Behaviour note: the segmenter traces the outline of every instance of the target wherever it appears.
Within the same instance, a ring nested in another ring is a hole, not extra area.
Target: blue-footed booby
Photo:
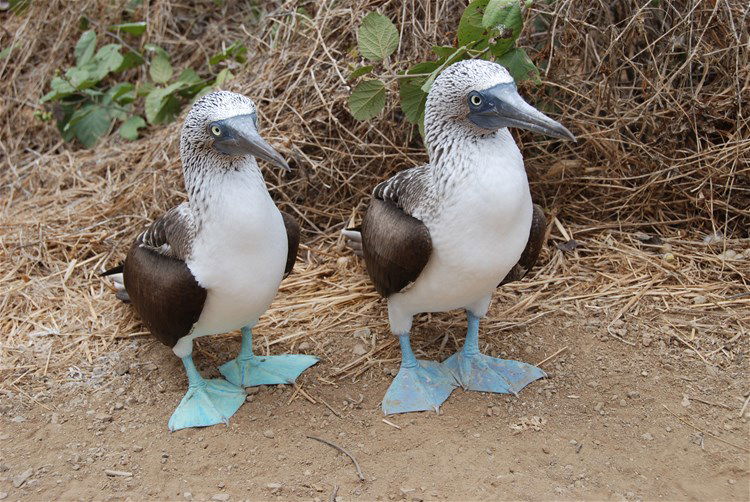
[[[527,129],[563,139],[576,139],[565,127],[536,110],[522,99],[509,72],[497,63],[477,59],[458,62],[445,69],[435,80],[427,97],[424,125],[429,164],[405,170],[374,187],[373,197],[362,223],[361,231],[343,231],[353,248],[362,250],[369,276],[378,292],[387,299],[390,331],[400,339],[402,358],[400,369],[381,403],[385,414],[437,409],[457,385],[469,390],[514,394],[531,382],[546,375],[541,369],[526,363],[490,357],[480,353],[478,339],[479,320],[486,315],[495,289],[501,284],[522,278],[535,261],[543,242],[546,224],[544,214],[532,201],[522,156],[507,127]],[[412,351],[409,334],[416,313],[446,311],[460,308],[467,310],[468,330],[463,348],[442,363],[416,359]]]
[[[246,399],[244,387],[265,384],[290,383],[306,368],[318,361],[316,357],[304,355],[255,356],[252,352],[252,329],[275,297],[282,278],[292,270],[299,242],[299,226],[290,216],[279,211],[270,196],[257,163],[258,158],[288,170],[287,162],[258,134],[256,106],[248,97],[220,90],[197,100],[187,115],[181,132],[180,152],[188,201],[168,211],[137,237],[122,265],[103,273],[112,276],[119,298],[131,303],[153,335],[171,348],[184,364],[189,382],[188,391],[168,421],[170,430],[227,422]],[[242,328],[242,343],[239,357],[221,366],[220,371],[226,379],[203,380],[192,359],[193,340],[198,337],[226,332]]]

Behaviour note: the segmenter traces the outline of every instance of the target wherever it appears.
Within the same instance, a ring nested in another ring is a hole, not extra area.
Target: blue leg
[[[479,319],[468,311],[468,327],[466,339],[462,350],[449,357],[443,364],[454,376],[461,386],[466,390],[500,393],[511,393],[516,394],[530,382],[546,376],[542,370],[535,366],[517,361],[494,358],[480,353],[478,341]]]
[[[222,365],[219,369],[220,373],[230,382],[241,387],[248,387],[262,385],[287,384],[293,383],[304,370],[319,361],[317,357],[303,354],[297,355],[255,356],[252,351],[252,333],[250,327],[242,327],[242,343],[240,353],[238,357]]]
[[[400,370],[390,386],[382,402],[382,409],[385,414],[405,413],[414,411],[439,410],[439,406],[446,400],[456,386],[453,377],[443,369],[441,364],[434,361],[417,360],[412,352],[409,335],[399,336],[402,355],[402,360]]]
[[[171,431],[192,427],[200,427],[214,425],[220,423],[228,423],[229,418],[234,414],[245,401],[246,394],[243,388],[234,385],[222,379],[204,380],[196,368],[190,354],[182,359],[189,381],[188,390],[169,420],[168,426]]]

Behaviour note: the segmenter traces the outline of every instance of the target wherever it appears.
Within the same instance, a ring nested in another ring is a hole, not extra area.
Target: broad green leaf
[[[150,124],[155,124],[170,122],[179,111],[179,101],[173,94],[181,89],[185,84],[179,81],[163,88],[155,88],[149,92],[145,99],[145,106],[146,118]]]
[[[65,74],[65,77],[76,90],[80,90],[88,88],[98,83],[100,79],[93,75],[85,68],[74,67],[68,69]]]
[[[151,92],[157,88],[153,83],[149,82],[143,82],[138,85],[136,91],[136,96],[141,97],[147,96]]]
[[[117,24],[110,26],[110,29],[118,31],[122,31],[131,35],[138,36],[142,35],[146,30],[147,26],[146,22],[140,21],[142,22],[134,22]]]
[[[183,82],[187,86],[192,86],[201,83],[202,81],[201,77],[191,68],[187,68],[181,72],[178,78],[178,82]]]
[[[137,53],[132,51],[127,51],[123,56],[123,60],[119,67],[114,70],[114,71],[119,73],[128,69],[133,68],[140,65],[144,63],[145,61],[141,55]]]
[[[74,51],[77,66],[81,66],[89,62],[92,58],[94,54],[96,43],[96,33],[92,30],[88,30],[83,33],[76,44]]]
[[[506,67],[516,82],[520,82],[526,80],[531,80],[537,84],[541,83],[538,70],[523,48],[514,48],[507,52],[501,57],[496,60],[496,62]]]
[[[128,140],[136,140],[138,137],[138,129],[146,127],[146,122],[141,116],[137,115],[133,115],[123,122],[119,128],[119,132],[120,136]]]
[[[349,76],[349,80],[353,80],[357,78],[368,74],[373,71],[373,66],[371,65],[366,65],[368,66],[363,66],[354,70]]]
[[[485,8],[490,0],[474,0],[465,9],[459,22],[457,33],[458,42],[459,46],[468,46],[482,40],[485,34],[485,29],[482,24],[483,14]]]
[[[440,63],[433,61],[427,61],[418,63],[411,67],[406,73],[412,75],[422,74],[420,75],[430,74],[437,69],[440,65]],[[455,49],[452,50],[455,51]]]
[[[400,81],[399,92],[402,110],[408,121],[417,124],[424,111],[426,102],[427,94],[422,90],[418,79],[404,79]]]
[[[432,50],[436,55],[440,59],[446,58],[450,56],[456,49],[455,47],[451,46],[432,46]]]
[[[388,57],[397,49],[399,41],[399,35],[396,26],[385,16],[376,12],[371,12],[365,16],[358,31],[358,44],[360,53],[367,59],[373,61],[380,61]]]
[[[201,89],[192,99],[193,103],[202,97],[216,90],[213,86],[206,86]]]
[[[460,47],[454,51],[454,53],[447,57],[443,63],[431,73],[421,88],[425,93],[428,93],[432,85],[437,77],[444,69],[462,58],[466,52],[466,47]]]
[[[486,28],[492,31],[495,41],[492,45],[491,50],[495,56],[501,56],[512,48],[522,29],[523,21],[520,3],[518,0],[490,0],[485,10],[482,20],[482,25]]]
[[[149,72],[152,79],[155,83],[159,84],[168,82],[173,73],[173,69],[169,61],[170,60],[158,51],[151,60],[150,65]]]
[[[107,104],[113,102],[122,105],[132,103],[135,99],[135,86],[131,83],[125,82],[117,84],[106,92],[103,103]]]
[[[51,91],[42,98],[40,102],[44,103],[51,100],[59,100],[70,95],[75,92],[75,88],[66,80],[59,76],[53,78],[51,82]]]
[[[217,75],[215,79],[214,85],[218,87],[222,86],[226,82],[235,77],[228,68],[226,68],[222,70]]]
[[[358,120],[368,120],[378,115],[385,105],[385,97],[386,93],[384,83],[379,80],[366,80],[359,83],[354,89],[348,101],[348,104],[353,117]]]
[[[107,133],[111,126],[111,118],[106,108],[96,105],[87,105],[74,113],[67,127],[72,130],[78,140],[87,148],[91,148],[96,144],[100,137]]]
[[[120,53],[121,45],[117,44],[108,44],[103,46],[98,50],[91,63],[96,63],[104,74],[102,78],[112,71],[114,71],[120,67],[124,59]]]

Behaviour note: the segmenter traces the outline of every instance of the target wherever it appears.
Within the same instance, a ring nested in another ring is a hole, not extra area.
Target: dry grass
[[[535,198],[551,215],[550,238],[540,267],[531,278],[503,289],[489,323],[491,332],[524,329],[542,316],[559,313],[600,319],[610,336],[633,345],[637,340],[636,321],[669,344],[692,350],[709,365],[737,365],[746,353],[750,318],[750,84],[748,6],[740,0],[635,2],[578,2],[534,2],[521,43],[543,69],[544,85],[523,92],[570,128],[580,139],[574,146],[520,133]],[[258,329],[258,339],[291,351],[305,340],[329,362],[329,378],[351,377],[395,359],[395,341],[388,335],[384,306],[366,280],[362,266],[344,254],[337,231],[361,214],[371,188],[383,177],[426,160],[418,134],[401,117],[396,102],[376,122],[356,123],[346,111],[346,70],[355,41],[353,28],[365,12],[377,7],[396,21],[404,37],[397,60],[412,61],[427,57],[431,44],[450,43],[463,3],[459,1],[307,2],[304,7],[315,15],[312,23],[295,13],[293,2],[266,2],[258,22],[248,3],[228,2],[220,9],[208,0],[191,4],[157,1],[140,12],[149,22],[148,40],[166,47],[178,67],[198,66],[223,43],[241,38],[251,49],[251,60],[228,87],[252,96],[260,106],[264,134],[291,162],[296,171],[287,177],[268,171],[267,180],[280,207],[299,216],[305,232],[298,266]],[[54,70],[71,59],[82,12],[103,27],[120,19],[120,10],[107,1],[36,2],[23,17],[1,13],[0,47],[22,42],[11,58],[0,62],[1,130],[0,342],[2,387],[30,395],[48,379],[87,382],[133,338],[146,335],[131,310],[117,302],[97,272],[121,259],[134,236],[153,218],[184,198],[177,148],[178,124],[153,128],[145,138],[130,144],[112,136],[90,152],[62,143],[54,127],[34,120],[33,113]],[[371,327],[370,353],[356,360],[335,343],[361,326]],[[430,331],[420,339],[422,348],[436,358],[449,340]],[[447,326],[454,315],[433,316],[432,329]],[[483,338],[495,352],[502,349],[501,336]],[[573,239],[580,245],[565,253],[554,246]],[[703,243],[706,235],[721,235],[713,244]],[[456,325],[445,333],[461,334]]]

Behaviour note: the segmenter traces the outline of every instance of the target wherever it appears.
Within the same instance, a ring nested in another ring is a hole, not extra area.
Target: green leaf
[[[168,57],[158,51],[151,60],[149,71],[151,77],[154,82],[159,84],[168,82],[172,76],[173,70]]]
[[[66,128],[71,130],[79,141],[87,148],[93,147],[101,137],[109,131],[111,124],[111,119],[107,109],[101,106],[89,104],[83,107],[75,112],[68,123]]]
[[[210,86],[203,87],[192,99],[192,103],[193,103],[202,97],[216,90],[214,87],[209,85]]]
[[[157,45],[148,43],[150,44],[144,44],[144,49],[148,51],[149,52],[161,55],[167,59],[169,59],[169,56],[167,52],[161,47]]]
[[[93,75],[85,68],[74,67],[68,69],[65,74],[65,77],[76,90],[86,89],[95,85],[100,79]]]
[[[201,77],[191,68],[187,68],[181,72],[178,78],[178,81],[183,83],[187,86],[192,86],[201,83],[202,81]]]
[[[385,97],[386,93],[384,83],[379,80],[366,80],[359,83],[354,89],[348,101],[348,104],[353,117],[358,120],[368,120],[378,115],[385,105]]]
[[[144,63],[145,61],[141,55],[137,53],[132,51],[127,51],[123,56],[123,60],[119,67],[113,70],[118,73],[126,70],[140,65]]]
[[[216,54],[209,59],[209,65],[215,65],[229,58],[232,58],[243,64],[246,60],[247,49],[240,41],[236,41],[224,50]]]
[[[136,140],[138,137],[138,129],[146,127],[146,122],[141,116],[137,115],[133,115],[126,120],[122,123],[119,129],[119,133],[122,138],[129,140]]]
[[[143,82],[138,85],[136,90],[136,94],[138,97],[142,97],[146,96],[156,88],[154,84],[150,82]]]
[[[433,46],[432,51],[436,54],[439,59],[447,58],[457,49],[452,46]]]
[[[459,46],[467,46],[482,40],[485,35],[485,29],[482,24],[483,12],[490,0],[474,0],[465,9],[459,22],[457,33],[458,42]]]
[[[123,62],[124,58],[120,53],[121,45],[117,44],[108,44],[101,47],[97,52],[92,62],[93,63],[100,67],[100,72],[104,73],[103,77],[110,72],[119,68]]]
[[[366,59],[373,61],[380,61],[388,57],[397,49],[399,41],[399,35],[396,26],[385,16],[375,12],[371,12],[365,16],[358,31],[358,44],[360,52]]]
[[[135,86],[131,83],[125,82],[117,84],[106,92],[103,103],[108,104],[114,102],[120,105],[132,103],[136,99],[135,90]]]
[[[164,88],[155,88],[149,92],[145,99],[145,106],[146,118],[150,124],[157,124],[171,122],[179,111],[180,106],[180,102],[173,94],[186,84],[178,81]]]
[[[223,85],[226,82],[235,77],[228,68],[226,68],[222,70],[217,75],[215,80],[214,85],[218,87]]]
[[[401,103],[401,107],[404,114],[409,122],[417,124],[424,111],[427,97],[427,93],[424,92],[419,84],[419,79],[404,79],[400,81],[399,92]]]
[[[117,24],[110,26],[110,29],[118,31],[122,31],[131,35],[138,36],[142,35],[146,31],[147,23],[143,21],[139,22],[134,22]]]
[[[52,90],[42,98],[40,102],[43,103],[53,100],[59,100],[70,95],[75,92],[75,88],[66,80],[59,76],[53,78],[50,85]]]
[[[531,80],[537,84],[541,83],[538,70],[523,48],[514,48],[507,52],[501,57],[496,60],[496,62],[506,67],[516,82],[520,82],[526,80]]]
[[[363,66],[354,70],[349,76],[349,80],[353,80],[357,78],[368,74],[373,71],[373,66],[371,65],[366,65],[368,66]]]
[[[96,42],[96,33],[92,30],[88,30],[83,33],[76,44],[74,51],[77,66],[81,66],[89,62],[92,58],[95,50]]]
[[[495,40],[496,40],[491,49],[494,55],[500,57],[512,48],[522,29],[523,23],[521,8],[520,4],[518,0],[490,0],[485,10],[482,20],[482,25],[486,28],[492,30]]]

